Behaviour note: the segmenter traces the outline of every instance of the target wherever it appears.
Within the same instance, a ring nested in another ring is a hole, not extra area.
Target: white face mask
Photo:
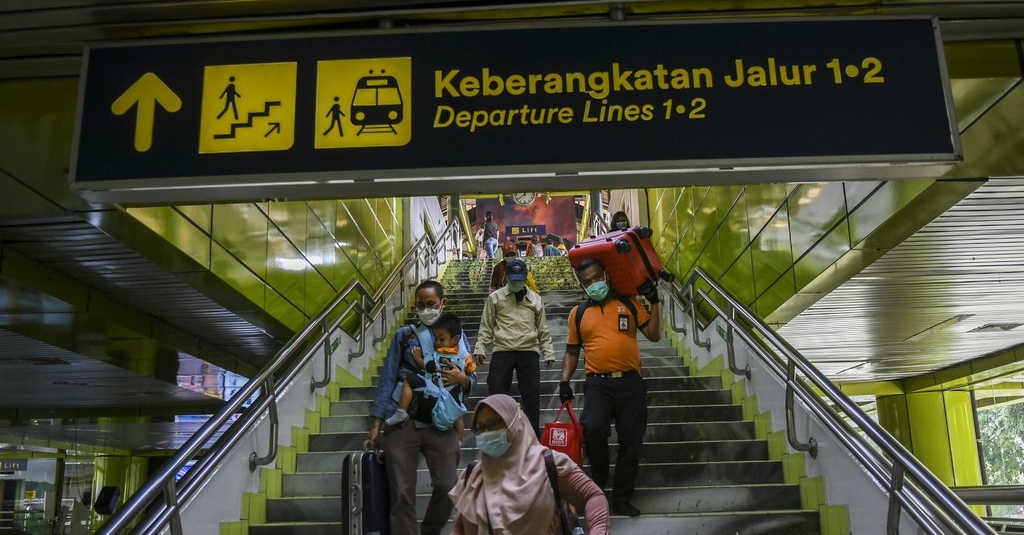
[[[420,320],[424,325],[428,326],[436,322],[442,313],[443,307],[441,308],[431,308],[417,309],[417,314]]]

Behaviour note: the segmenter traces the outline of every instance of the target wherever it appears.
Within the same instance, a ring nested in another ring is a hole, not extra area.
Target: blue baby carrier
[[[443,386],[439,371],[445,366],[455,366],[464,370],[470,353],[467,342],[464,336],[460,339],[458,354],[440,354],[435,350],[433,337],[429,329],[420,323],[411,327],[416,335],[421,349],[426,370],[419,373],[425,382],[425,386],[413,390],[422,393],[424,397],[437,399],[432,410],[432,419],[435,427],[440,430],[446,430],[451,429],[455,422],[462,418],[468,411],[462,402],[454,397],[451,392],[460,385]],[[393,397],[397,400],[401,393],[402,384],[397,384]]]

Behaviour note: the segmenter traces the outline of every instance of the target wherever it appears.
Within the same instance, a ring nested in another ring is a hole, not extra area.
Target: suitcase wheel
[[[614,246],[617,253],[621,254],[625,254],[629,253],[632,249],[632,245],[626,239],[620,239],[615,242]]]
[[[646,239],[651,237],[653,233],[652,229],[646,227],[638,226],[634,228],[637,235],[640,239]]]
[[[675,275],[674,275],[666,270],[662,269],[659,273],[659,277],[667,282],[673,282],[675,279]]]

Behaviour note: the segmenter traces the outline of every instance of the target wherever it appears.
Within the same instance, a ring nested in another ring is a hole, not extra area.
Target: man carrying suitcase
[[[662,309],[655,284],[644,295],[652,307],[649,314],[636,297],[617,296],[612,293],[604,266],[593,258],[582,261],[576,269],[577,278],[589,298],[572,309],[568,319],[568,335],[559,387],[559,397],[563,402],[575,398],[570,381],[577,367],[581,348],[585,351],[585,403],[581,420],[584,428],[584,446],[589,459],[592,479],[603,489],[608,483],[610,461],[608,447],[612,419],[615,423],[619,443],[611,499],[612,512],[619,515],[638,516],[641,512],[631,503],[640,460],[643,436],[647,425],[646,387],[640,374],[641,365],[637,331],[642,332],[647,339],[656,342],[661,338],[660,318]]]

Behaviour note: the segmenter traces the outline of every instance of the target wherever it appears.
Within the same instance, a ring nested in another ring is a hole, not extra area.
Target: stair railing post
[[[435,246],[431,246],[425,251],[424,260],[426,264],[427,277],[435,280],[439,273],[438,254]],[[443,249],[443,241],[441,241],[435,244]]]
[[[687,333],[687,327],[685,321],[681,324],[678,320],[678,314],[686,312],[685,307],[681,298],[681,286],[676,283],[672,283],[668,292],[671,302],[669,309],[670,323],[670,327],[674,332],[681,333],[685,336]]]
[[[729,369],[735,374],[742,375],[748,379],[752,378],[749,363],[744,368],[740,368],[736,365],[734,346],[734,337],[733,333],[736,320],[736,311],[735,307],[730,305],[729,310],[729,318],[727,332],[727,354]]]
[[[812,458],[816,458],[817,452],[817,445],[816,440],[811,436],[805,444],[801,442],[796,438],[794,404],[795,384],[795,361],[792,359],[787,359],[787,373],[785,407],[787,434],[787,439],[791,447],[798,451],[808,452]]]
[[[403,280],[399,285],[397,304],[398,305],[392,306],[392,314],[396,313],[405,308],[405,299],[404,294],[406,290],[406,284]]]
[[[251,452],[249,458],[249,465],[250,471],[255,471],[256,467],[268,464],[276,458],[278,438],[279,420],[276,402],[276,396],[273,375],[269,375],[266,380],[264,387],[264,395],[269,396],[269,417],[271,426],[269,439],[270,445],[267,455],[259,457],[255,451]]]
[[[354,351],[349,350],[348,359],[350,361],[362,355],[365,349],[366,329],[366,321],[365,294],[360,292],[359,304],[356,309],[359,316],[359,332],[358,349]]]
[[[711,348],[711,341],[710,336],[706,341],[701,341],[699,335],[700,330],[697,319],[696,303],[694,293],[693,284],[688,286],[688,290],[690,301],[690,314],[692,322],[693,332],[693,340],[695,345],[709,351]]]
[[[172,478],[167,483],[164,490],[164,498],[166,506],[171,510],[171,514],[168,520],[171,535],[183,535],[180,514],[180,505],[178,502],[176,494],[177,492],[175,482]]]
[[[314,374],[311,384],[311,392],[328,385],[331,379],[331,357],[332,353],[328,319],[325,317],[320,324],[324,335],[323,348],[324,355],[323,376],[322,380],[316,380]]]
[[[381,312],[381,324],[380,335],[378,336],[375,335],[372,340],[372,345],[376,345],[382,342],[386,339],[388,315]]]
[[[418,253],[415,258],[416,258],[415,263],[415,269],[414,271],[415,275],[414,282],[410,286],[410,288],[415,287],[416,283],[417,285],[421,279],[420,275],[421,269],[421,264],[422,260],[421,257]]]
[[[899,535],[899,530],[900,512],[901,508],[898,496],[902,491],[904,480],[904,470],[902,466],[894,463],[893,467],[890,491],[888,512],[887,525],[887,535]]]

